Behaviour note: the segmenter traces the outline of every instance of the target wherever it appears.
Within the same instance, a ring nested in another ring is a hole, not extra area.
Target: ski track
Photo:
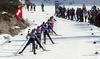
[[[46,51],[42,52],[42,49],[37,50],[37,55],[34,55],[31,51],[30,53],[31,47],[31,45],[29,45],[26,49],[22,54],[23,55],[18,55],[18,53],[15,57],[14,53],[16,53],[23,44],[24,42],[28,42],[27,41],[25,37],[27,34],[28,29],[32,29],[38,27],[36,26],[42,24],[43,21],[47,21],[47,19],[54,14],[54,6],[48,6],[50,7],[46,6],[45,9],[46,11],[45,12],[41,12],[41,8],[42,7],[38,6],[36,8],[37,11],[32,13],[27,11],[24,7],[23,10],[23,17],[26,21],[27,17],[28,19],[27,21],[32,24],[34,24],[32,25],[26,29],[21,31],[21,33],[20,33],[11,39],[12,42],[10,43],[8,43],[0,47],[0,59],[15,59],[13,58],[18,59],[33,59],[31,58],[38,59],[42,59],[40,58],[45,59],[98,59],[100,58],[100,54],[94,54],[97,50],[99,53],[100,49],[100,44],[99,46],[100,42],[99,40],[100,36],[99,37],[100,33],[100,28],[98,28],[92,25],[87,25],[89,24],[84,22],[82,23],[83,22],[78,22],[72,21],[65,19],[55,17],[55,19],[58,21],[55,24],[55,29],[58,34],[63,35],[61,36],[51,36],[54,41],[57,44],[52,44],[48,38],[47,39],[47,44],[42,46],[44,47],[48,50],[52,50],[50,51]],[[96,42],[94,41],[98,42],[97,44],[93,44],[93,42]],[[94,35],[91,35],[91,33],[94,33]],[[89,30],[92,28],[94,30]],[[37,24],[37,25],[33,25],[35,24]],[[24,34],[22,35],[19,34]],[[36,22],[33,22],[34,21]],[[43,40],[42,41],[43,43]]]

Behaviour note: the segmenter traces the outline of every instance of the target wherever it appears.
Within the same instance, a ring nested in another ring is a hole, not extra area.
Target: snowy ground
[[[32,25],[31,26],[24,30],[22,30],[22,32],[15,36],[11,38],[11,41],[13,42],[5,44],[0,46],[0,59],[33,59],[31,58],[38,59],[100,59],[100,39],[99,40],[100,36],[100,28],[94,27],[96,26],[88,25],[89,24],[84,22],[82,23],[83,22],[78,22],[72,21],[65,19],[55,17],[55,18],[57,21],[55,22],[55,26],[54,28],[58,35],[59,34],[63,36],[51,36],[54,41],[57,44],[52,44],[48,38],[47,39],[47,43],[46,45],[42,44],[47,50],[52,50],[50,51],[44,51],[43,53],[42,49],[37,50],[37,55],[34,55],[31,51],[30,53],[31,47],[31,45],[27,47],[25,51],[21,54],[23,55],[16,55],[15,57],[14,53],[15,53],[20,49],[24,42],[26,43],[27,41],[25,37],[26,36],[29,29],[32,29],[38,27],[36,26],[42,24],[43,21],[47,21],[47,20],[50,16],[54,15],[54,8],[56,8],[52,5],[51,7],[51,5],[45,6],[45,12],[41,12],[41,6],[38,5],[36,8],[36,12],[34,12],[32,13],[27,11],[26,8],[23,8],[23,18],[28,22]],[[97,44],[93,44],[93,42],[97,42]],[[95,54],[95,52],[98,52],[99,54]],[[91,6],[86,7],[89,9]],[[77,6],[74,6],[75,7],[73,8],[77,8]],[[92,35],[90,34],[94,33],[94,35]],[[70,6],[70,7],[74,7],[72,6]],[[90,29],[92,28],[93,30]],[[79,7],[81,7],[80,5]],[[36,24],[38,25],[35,25]],[[22,34],[24,35],[21,35]],[[43,43],[43,40],[42,41]]]

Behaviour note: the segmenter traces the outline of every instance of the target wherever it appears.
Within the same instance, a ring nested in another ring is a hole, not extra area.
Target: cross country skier
[[[36,34],[38,38],[40,43],[41,43],[41,34],[42,32],[40,26],[38,26],[36,30]]]
[[[41,35],[42,31],[40,26],[38,26],[36,30],[36,34],[38,39],[41,45]],[[37,43],[36,48],[38,48],[38,44]]]
[[[54,27],[54,22],[57,20],[52,16],[51,16],[52,18],[51,22],[52,20],[52,25],[51,23],[53,29]]]
[[[40,26],[43,33],[43,31],[45,23],[44,21]]]
[[[44,40],[44,44],[46,44],[46,34],[48,36],[52,43],[53,45],[54,43],[50,36],[48,31],[48,27],[47,24],[45,24],[43,30]]]
[[[38,44],[40,48],[42,48],[45,52],[45,50],[39,41],[38,37],[36,35],[35,40]]]
[[[41,36],[39,35],[39,31],[38,34],[37,31],[41,30],[40,29],[39,25],[38,27],[38,30],[36,29],[33,29],[36,31],[35,35],[36,34],[35,38],[36,44],[37,42],[36,47],[37,50],[37,43],[41,49],[42,48],[45,52],[45,50],[41,44],[40,39],[41,41]],[[34,47],[34,45],[31,46]],[[33,49],[32,51],[34,51]],[[41,32],[42,34],[42,31]]]
[[[22,50],[23,51],[19,52],[20,55],[31,42],[33,46],[32,47],[33,50],[31,50],[35,52],[33,53],[36,54],[35,47],[35,41],[39,44],[40,48],[42,48],[45,52],[45,50],[40,43],[35,33],[35,30],[37,29],[33,29],[31,33],[30,33],[26,36],[27,40],[29,35],[30,37],[30,38],[26,45],[25,46]]]
[[[23,48],[21,52],[19,52],[20,55],[31,42],[34,46],[33,48],[34,50],[34,54],[36,54],[35,47],[35,38],[36,34],[35,33],[35,29],[34,29],[30,32],[32,33],[30,33],[26,36],[27,40],[29,35],[30,39],[29,40],[27,43],[24,48]]]
[[[53,32],[56,34],[54,35],[57,35],[56,32],[52,29],[51,24],[52,23],[49,18],[47,22],[45,22],[49,25],[48,26],[49,33],[51,29],[52,31]],[[52,34],[53,34],[53,33],[52,33]]]

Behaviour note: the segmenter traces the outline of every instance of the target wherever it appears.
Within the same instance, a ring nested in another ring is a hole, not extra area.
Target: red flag
[[[16,10],[15,17],[22,17],[22,7],[20,7],[20,8]]]

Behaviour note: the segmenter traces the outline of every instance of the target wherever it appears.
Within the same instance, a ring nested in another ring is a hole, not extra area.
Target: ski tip
[[[44,49],[46,50],[40,51],[42,52],[47,51],[45,52],[50,51],[52,50],[50,50]]]
[[[23,55],[24,54],[14,53],[12,54],[15,56]]]

